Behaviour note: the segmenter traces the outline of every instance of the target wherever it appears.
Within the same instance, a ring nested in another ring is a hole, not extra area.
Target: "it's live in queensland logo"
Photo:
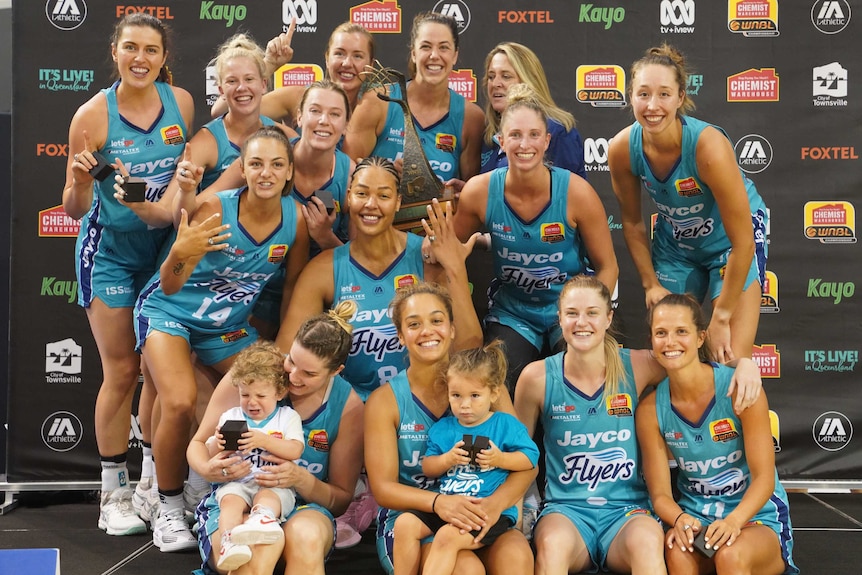
[[[855,232],[855,207],[848,201],[808,201],[804,207],[804,234],[807,239],[818,240],[822,244],[845,243],[857,243]]]
[[[779,35],[778,20],[778,0],[728,0],[728,29],[732,32],[748,37],[773,37]]]
[[[579,65],[576,71],[576,94],[578,102],[589,104],[594,107],[625,107],[625,72],[621,66],[610,65]]]
[[[840,350],[831,349],[827,350],[805,350],[804,355],[805,365],[804,370],[821,373],[828,372],[834,373],[839,372],[854,372],[859,359],[859,350]]]

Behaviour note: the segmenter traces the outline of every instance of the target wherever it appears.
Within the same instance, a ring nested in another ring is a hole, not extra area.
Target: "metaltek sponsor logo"
[[[703,75],[699,74],[690,74],[688,77],[686,91],[689,96],[697,96],[699,92],[703,85]]]
[[[522,11],[502,10],[498,12],[498,23],[521,24],[533,23],[542,24],[552,24],[554,21],[550,11]]]
[[[45,363],[46,383],[53,384],[81,384],[82,348],[73,339],[68,338],[60,341],[47,343],[45,350]]]
[[[305,86],[316,81],[323,79],[323,71],[319,65],[315,64],[285,64],[275,72],[275,87],[294,86]]]
[[[217,21],[225,21],[225,27],[231,27],[235,21],[241,21],[245,20],[247,13],[247,9],[245,5],[222,4],[217,4],[213,1],[201,1],[199,17],[200,20]]]
[[[46,15],[51,24],[57,28],[63,30],[72,30],[77,28],[85,21],[87,14],[87,6],[85,0],[49,0],[46,4]]]
[[[857,239],[855,235],[855,207],[848,201],[808,201],[804,207],[804,234],[806,238],[826,244],[839,243],[856,243]]]
[[[662,0],[660,7],[660,33],[665,34],[689,34],[695,32],[695,4],[694,0]]]
[[[829,147],[818,146],[814,147],[801,147],[801,159],[804,160],[808,159],[813,160],[855,160],[859,158],[853,146],[833,146]]]
[[[437,2],[432,11],[437,12],[452,17],[457,24],[459,34],[464,33],[470,25],[471,19],[471,12],[467,3],[461,0],[455,0],[447,2],[442,0]]]
[[[401,33],[402,25],[402,12],[396,0],[372,0],[350,8],[350,21],[355,24],[360,24],[372,33]]]
[[[120,19],[127,15],[138,13],[145,13],[155,17],[161,20],[172,20],[174,19],[169,6],[156,6],[118,5],[116,8],[116,17]]]
[[[594,107],[625,107],[625,73],[621,67],[616,65],[579,65],[576,71],[576,94],[578,102],[587,103]]]
[[[56,206],[39,212],[39,237],[77,237],[80,227],[80,220],[75,220],[66,214],[61,204]]]
[[[36,155],[39,156],[45,155],[51,157],[68,157],[68,144],[64,143],[36,143]]]
[[[727,77],[727,102],[773,102],[779,100],[779,78],[774,68],[752,69],[754,68]]]
[[[477,79],[472,69],[458,69],[451,72],[448,79],[448,84],[449,88],[461,95],[467,100],[471,102],[476,102],[477,96],[476,85],[477,87]]]
[[[760,173],[770,166],[773,156],[773,150],[769,141],[758,134],[748,134],[742,138],[735,144],[734,149],[739,167],[745,172],[751,174]]]
[[[314,33],[317,29],[318,7],[317,0],[284,0],[282,3],[282,11],[283,31],[286,32],[289,28],[292,19],[296,18],[296,32],[309,32]]]
[[[586,172],[594,172],[598,171],[605,172],[609,171],[608,158],[609,140],[605,138],[588,138],[584,140],[584,164]]]
[[[94,80],[94,71],[83,69],[53,69],[43,68],[39,70],[39,78],[38,87],[40,90],[57,91],[70,91],[74,92],[83,91],[88,91]]]
[[[625,17],[625,9],[622,7],[598,7],[591,4],[581,4],[579,14],[579,23],[600,23],[604,24],[604,29],[610,29],[613,24],[622,22]]]
[[[77,300],[78,286],[78,282],[74,280],[59,280],[53,276],[43,276],[40,292],[40,296],[65,297],[69,303],[73,303]]]
[[[835,411],[830,411],[822,414],[815,420],[812,429],[814,440],[821,449],[828,451],[839,451],[848,445],[852,438],[853,430],[851,421],[842,413]]]
[[[752,351],[752,360],[758,365],[760,372],[762,378],[780,378],[781,373],[780,362],[780,354],[775,344],[766,344],[762,345],[754,345]]]
[[[859,350],[805,350],[804,354],[805,362],[805,371],[821,372],[851,372],[855,371],[855,366],[858,362],[859,356]]]
[[[728,0],[728,28],[731,32],[741,34],[746,37],[770,37],[779,35],[778,22],[778,0]]]
[[[822,298],[831,299],[834,305],[839,304],[843,299],[852,297],[855,293],[855,284],[852,282],[829,282],[825,281],[821,278],[810,278],[808,282],[807,298]]]
[[[41,429],[41,434],[44,444],[53,451],[64,452],[72,450],[80,443],[83,433],[83,427],[79,418],[73,413],[66,411],[57,411],[48,416],[43,422]]]
[[[780,310],[778,303],[779,282],[775,273],[771,271],[767,270],[765,276],[765,280],[762,292],[760,313],[778,313]]]
[[[829,107],[836,106],[843,107],[848,105],[846,98],[847,94],[848,78],[848,74],[847,69],[843,68],[838,62],[834,62],[827,65],[813,68],[813,105],[816,107]]]
[[[851,8],[849,3],[845,0],[817,0],[812,7],[811,14],[811,20],[814,26],[821,32],[825,34],[836,34],[844,30],[849,23],[851,16]]]

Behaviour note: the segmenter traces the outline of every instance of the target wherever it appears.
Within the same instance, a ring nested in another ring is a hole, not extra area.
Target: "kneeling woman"
[[[731,398],[726,396],[734,370],[729,367],[707,362],[706,323],[698,303],[688,295],[673,294],[664,297],[653,307],[650,318],[653,353],[668,375],[653,394],[643,400],[636,414],[637,435],[642,452],[645,477],[655,511],[670,528],[666,535],[666,559],[669,573],[768,574],[799,573],[792,559],[793,538],[786,493],[777,478],[766,396],[762,393],[751,407],[738,415],[734,413]],[[667,460],[667,449],[681,469],[677,483],[681,495],[678,502],[674,500]],[[694,550],[694,539],[703,529],[706,548],[716,550],[711,559]],[[723,462],[717,469],[712,463]]]

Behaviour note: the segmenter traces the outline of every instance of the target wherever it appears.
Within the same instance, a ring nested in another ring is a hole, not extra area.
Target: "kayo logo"
[[[318,15],[318,7],[317,0],[283,0],[282,9],[283,30],[287,31],[292,19],[296,18],[296,31],[301,32],[316,32],[316,27]]]
[[[734,146],[734,150],[736,154],[739,167],[745,172],[751,174],[760,173],[770,166],[773,156],[773,150],[769,141],[765,138],[757,134],[749,134],[740,139]]]
[[[61,30],[72,30],[77,28],[85,21],[87,14],[87,6],[84,0],[49,0],[46,4],[46,15],[52,25]]]
[[[852,282],[825,282],[820,278],[810,278],[808,283],[807,298],[832,298],[835,305],[839,304],[843,298],[851,298],[855,293],[855,284]]]
[[[200,10],[199,20],[206,20],[225,21],[225,26],[228,27],[232,26],[235,20],[240,21],[245,20],[247,12],[246,6],[242,5],[214,4],[214,1],[201,1]]]
[[[618,23],[623,21],[625,17],[625,9],[621,7],[612,8],[610,7],[596,7],[592,4],[581,4],[579,15],[579,23],[603,23],[606,30],[611,28],[614,23]]]
[[[849,23],[851,15],[851,9],[849,3],[845,0],[817,0],[812,7],[811,14],[811,19],[814,26],[821,32],[825,34],[836,34],[844,30]]]
[[[470,25],[471,19],[471,13],[468,5],[464,1],[456,0],[448,2],[442,0],[437,2],[432,10],[434,12],[438,12],[444,15],[452,17],[457,24],[459,34],[464,33]]]

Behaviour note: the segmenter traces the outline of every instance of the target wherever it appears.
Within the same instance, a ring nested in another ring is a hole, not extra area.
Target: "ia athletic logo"
[[[64,452],[72,450],[79,444],[83,434],[83,427],[78,417],[72,413],[67,411],[58,411],[48,416],[44,421],[41,428],[41,433],[42,439],[46,446],[54,451],[60,452]]]
[[[72,30],[77,28],[85,21],[87,14],[87,6],[84,0],[48,0],[46,4],[46,15],[51,24],[57,28],[63,30]]]
[[[848,445],[852,437],[853,430],[851,421],[844,414],[834,411],[822,413],[815,421],[812,430],[814,439],[820,448],[827,451],[837,451],[842,449]]]
[[[432,11],[451,17],[456,21],[459,35],[464,33],[470,25],[471,19],[471,13],[468,5],[463,0],[454,0],[450,1],[440,0],[435,5]]]
[[[851,9],[849,3],[845,0],[817,0],[812,7],[811,12],[811,19],[812,23],[821,33],[828,34],[836,34],[844,30],[849,23],[851,15]]]
[[[773,156],[772,146],[767,139],[757,134],[749,134],[739,140],[734,147],[739,167],[745,172],[751,174],[760,173],[770,166]]]

